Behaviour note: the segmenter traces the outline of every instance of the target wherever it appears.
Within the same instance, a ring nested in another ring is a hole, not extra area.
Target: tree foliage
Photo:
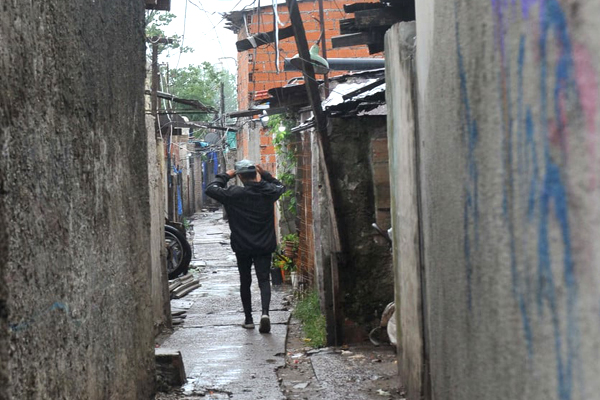
[[[220,87],[222,81],[224,84],[225,114],[235,110],[237,101],[236,96],[236,79],[234,75],[225,70],[218,69],[213,65],[207,62],[203,62],[200,66],[195,66],[191,65],[186,67],[170,70],[170,93],[183,98],[197,100],[218,110],[220,109]],[[191,114],[189,119],[197,121],[209,121],[214,119],[214,115],[200,114]]]
[[[163,86],[161,90],[166,91],[178,97],[195,100],[212,107],[216,110],[220,110],[220,84],[224,82],[225,113],[237,110],[236,76],[208,62],[204,62],[200,65],[192,65],[180,68],[170,69],[167,73],[167,66],[161,66],[161,73],[163,77],[168,75],[168,87]],[[148,57],[151,57],[152,50],[151,41],[153,37],[166,37],[164,30],[177,16],[171,13],[151,10],[146,12],[146,36],[149,42],[147,46]],[[191,47],[182,46],[182,38],[176,34],[168,38],[173,39],[172,44],[158,44],[159,55],[166,50],[177,50],[185,53],[194,51]],[[215,116],[204,113],[186,114],[192,121],[215,121]],[[185,109],[189,107],[174,104],[173,109]]]
[[[166,37],[163,27],[169,25],[177,16],[172,13],[154,10],[146,10],[145,29],[145,34],[148,42],[147,45],[147,54],[148,58],[151,58],[152,47],[150,43],[153,37]],[[173,39],[173,43],[169,44],[159,44],[158,49],[158,53],[159,55],[166,50],[170,49],[173,50],[179,49],[179,51],[184,53],[193,52],[193,48],[186,46],[182,46],[182,38],[178,35],[173,35],[168,38]]]

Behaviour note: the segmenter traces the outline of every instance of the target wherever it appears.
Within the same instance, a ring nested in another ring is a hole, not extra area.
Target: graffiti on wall
[[[569,161],[569,136],[581,120],[584,126],[588,163],[595,166],[598,162],[596,151],[597,144],[598,82],[590,54],[585,45],[573,39],[567,14],[560,0],[490,0],[494,21],[495,53],[497,57],[498,104],[501,116],[503,182],[502,191],[502,211],[509,239],[512,292],[520,311],[524,340],[531,361],[535,351],[533,329],[537,320],[553,327],[558,397],[562,400],[572,400],[576,373],[579,341],[578,314],[578,285],[573,257],[572,232],[569,211],[569,181],[565,171]],[[456,45],[466,156],[466,174],[464,216],[464,249],[466,260],[467,299],[470,310],[473,302],[472,293],[473,257],[479,243],[478,170],[476,156],[478,129],[467,87],[468,79],[459,32],[459,18],[456,14]],[[524,82],[525,69],[534,67],[537,72],[536,80]],[[586,183],[591,190],[596,188],[597,178],[591,171]],[[534,257],[528,250],[532,245],[536,250]],[[530,94],[532,87],[537,91],[535,97]]]

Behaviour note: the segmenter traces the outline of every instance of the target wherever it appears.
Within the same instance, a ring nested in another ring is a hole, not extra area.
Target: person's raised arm
[[[227,172],[217,175],[213,181],[209,183],[205,191],[206,195],[224,204],[229,200],[229,194],[227,190],[226,191],[227,182],[236,175],[234,170],[228,170]]]

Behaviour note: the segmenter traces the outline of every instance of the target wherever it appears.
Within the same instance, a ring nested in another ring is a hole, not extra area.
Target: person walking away
[[[252,314],[251,295],[251,268],[254,264],[261,295],[261,303],[262,311],[259,328],[260,333],[266,333],[270,332],[269,308],[271,295],[270,278],[270,271],[272,255],[276,248],[274,204],[283,193],[285,189],[281,182],[250,160],[242,160],[235,163],[235,169],[217,175],[205,191],[206,195],[223,204],[228,215],[231,232],[231,246],[236,255],[237,263],[240,276],[240,295],[245,315],[244,328],[253,329],[254,325]],[[238,175],[244,186],[227,186],[228,181]]]

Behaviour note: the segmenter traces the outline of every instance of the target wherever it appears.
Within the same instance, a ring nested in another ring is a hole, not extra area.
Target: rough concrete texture
[[[182,397],[204,396],[208,398],[263,399],[274,400],[282,398],[275,369],[284,365],[286,331],[290,313],[282,304],[283,297],[290,293],[281,286],[273,286],[270,312],[272,328],[270,334],[259,334],[258,325],[252,330],[241,328],[244,316],[239,293],[239,277],[235,256],[230,247],[229,228],[222,218],[222,211],[197,214],[192,221],[194,232],[193,245],[194,249],[193,272],[200,280],[202,287],[190,293],[182,300],[172,301],[173,309],[185,306],[187,316],[182,326],[167,338],[159,340],[160,346],[178,350],[182,353],[188,381],[182,390]],[[252,299],[255,323],[259,321],[260,297],[255,275],[253,270]]]
[[[6,281],[9,292],[0,290],[8,308],[8,323],[0,326],[0,370],[9,376],[9,383],[0,387],[13,399],[141,399],[150,397],[153,390],[153,338],[150,290],[150,231],[147,171],[147,138],[144,123],[144,71],[143,2],[117,0],[108,2],[47,0],[42,2],[3,1],[0,17],[0,72],[4,78],[0,80],[0,169],[1,173],[0,208],[0,239],[9,239],[0,257],[0,282]],[[5,355],[8,325],[8,361]],[[4,311],[0,316],[0,322],[6,322]]]
[[[396,286],[395,297],[396,311],[395,313],[399,347],[399,371],[402,384],[406,387],[410,400],[422,398],[424,359],[421,276],[419,202],[418,137],[415,108],[414,93],[416,84],[415,67],[415,22],[405,22],[394,25],[386,34],[385,44],[386,62],[386,93],[388,109],[396,111],[388,116],[388,125],[390,164],[390,180],[394,183],[392,193],[392,205],[394,268]]]
[[[155,139],[154,117],[148,116],[146,120],[148,139],[148,171],[149,193],[150,230],[151,242],[150,248],[151,282],[151,291],[153,321],[155,335],[159,334],[162,329],[171,327],[170,308],[169,302],[170,298],[168,286],[168,278],[166,266],[166,258],[164,242],[165,207],[164,174],[163,164],[161,160],[164,156],[164,145],[162,139]]]
[[[371,225],[376,221],[371,151],[371,139],[386,135],[386,122],[384,117],[363,117],[365,118],[332,119],[331,139],[332,157],[334,161],[333,168],[338,179],[332,183],[341,194],[342,206],[339,215],[339,227],[344,245],[348,252],[346,266],[339,272],[344,314],[348,321],[345,329],[348,336],[344,340],[348,342],[361,339],[360,335],[355,336],[352,327],[353,322],[368,329],[370,324],[378,324],[378,319],[386,305],[393,300],[393,274],[391,257],[387,243],[383,242]]]
[[[8,326],[8,309],[7,304],[8,290],[5,279],[8,259],[8,232],[3,228],[6,226],[4,201],[0,201],[0,400],[8,399],[8,380],[7,367],[9,358],[8,355],[8,339],[9,335]],[[0,196],[2,196],[5,190],[3,174],[0,173]],[[0,149],[3,143],[0,141]],[[4,139],[1,135],[0,139]]]
[[[600,393],[600,248],[598,241],[600,227],[599,132],[598,79],[600,68],[600,3],[576,0],[467,1],[427,0],[417,2],[417,49],[418,105],[423,188],[423,224],[426,291],[426,353],[430,359],[432,399],[593,399]]]

